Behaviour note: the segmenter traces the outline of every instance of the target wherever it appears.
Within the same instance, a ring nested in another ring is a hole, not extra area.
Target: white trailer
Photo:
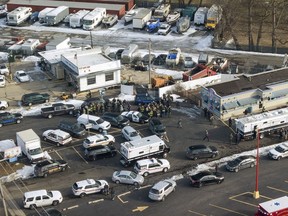
[[[35,162],[44,159],[44,154],[41,147],[41,143],[40,138],[32,129],[28,129],[28,130],[21,131],[16,133],[16,135],[17,145],[20,146],[22,151],[24,155],[26,155],[31,162]]]
[[[120,148],[120,153],[122,157],[120,161],[122,165],[126,167],[137,160],[157,155],[160,155],[165,158],[170,151],[170,147],[166,145],[164,141],[156,135],[152,135],[152,136],[145,137],[137,140],[121,143]]]
[[[67,17],[69,13],[69,7],[65,6],[59,6],[50,12],[46,14],[45,21],[46,19],[46,24],[50,26],[56,25],[58,24],[65,19],[66,15]]]
[[[283,108],[266,112],[258,114],[248,116],[241,118],[235,119],[236,131],[236,132],[240,134],[241,138],[245,139],[246,140],[256,138],[256,132],[259,131],[260,138],[263,138],[265,134],[268,134],[280,131],[283,127],[284,128],[288,126],[288,107],[284,108]]]
[[[11,25],[15,26],[19,25],[27,20],[31,16],[32,12],[32,8],[30,7],[19,7],[12,11],[7,14],[7,25]]]
[[[74,14],[71,15],[69,19],[69,24],[71,28],[77,28],[82,27],[83,23],[83,18],[91,11],[87,10],[80,10]]]
[[[220,20],[222,16],[222,8],[219,6],[215,4],[213,4],[209,9],[207,13],[207,20],[205,26],[206,28],[210,30],[214,30],[216,26]]]
[[[166,18],[170,12],[171,8],[171,5],[169,4],[160,4],[155,10],[153,16],[155,19],[159,19],[161,21],[165,21]]]
[[[87,14],[83,19],[83,29],[86,30],[91,30],[93,29],[100,24],[102,20],[106,15],[106,8],[95,8],[95,9]]]
[[[152,11],[149,9],[145,8],[141,8],[135,16],[134,15],[133,22],[133,28],[138,29],[143,29],[146,25],[147,22],[151,19],[152,15]]]
[[[124,50],[121,55],[121,63],[125,64],[129,64],[131,62],[133,55],[138,49],[138,45],[136,44],[131,44],[125,49]]]
[[[45,8],[39,12],[38,16],[39,22],[40,23],[45,23],[45,20],[46,14],[50,12],[56,8],[52,8],[48,7],[46,8]]]
[[[209,9],[206,7],[199,7],[197,11],[195,12],[194,17],[194,25],[205,25],[207,18],[207,14]]]

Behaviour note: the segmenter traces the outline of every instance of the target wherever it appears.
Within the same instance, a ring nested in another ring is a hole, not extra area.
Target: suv
[[[82,127],[86,129],[92,128],[91,129],[97,130],[101,133],[102,133],[104,129],[106,131],[110,129],[111,125],[109,122],[105,121],[101,118],[97,116],[92,115],[82,114],[77,119],[77,123]]]
[[[62,172],[66,170],[68,165],[66,161],[62,160],[54,160],[50,159],[52,160],[45,160],[40,162],[36,164],[34,168],[34,172],[35,176],[40,177],[44,177],[44,178],[53,173],[58,172]]]
[[[9,70],[7,66],[4,64],[0,64],[0,74],[3,75],[8,75],[9,74]]]
[[[141,137],[138,131],[136,131],[133,127],[129,126],[126,126],[121,130],[122,134],[122,138],[123,136],[126,140],[131,141],[141,139]]]
[[[64,121],[60,121],[59,125],[58,123],[58,128],[68,133],[73,137],[77,138],[81,138],[85,136],[86,134],[86,130],[78,125],[77,123],[73,123],[68,121],[62,120]]]
[[[109,188],[108,182],[104,180],[100,180],[89,179],[80,181],[74,183],[72,187],[72,191],[75,196],[83,197],[88,194],[90,194],[102,192],[103,194],[105,185],[107,185]]]
[[[284,142],[277,146],[273,149],[269,150],[268,156],[270,156],[268,157],[275,160],[279,160],[285,157],[288,157],[288,143],[286,142]]]
[[[22,104],[22,105],[26,106],[30,106],[34,104],[38,104],[45,103],[49,102],[50,98],[50,95],[46,93],[40,94],[42,93],[28,93],[30,94],[25,94],[23,95],[21,100]]]
[[[100,145],[85,149],[85,157],[89,160],[94,160],[94,161],[98,159],[104,158],[113,157],[117,154],[117,151],[115,147],[110,145],[106,145],[104,146]]]
[[[162,123],[158,118],[151,118],[149,121],[149,128],[152,133],[160,137],[162,137],[166,135],[166,131],[165,127]]]
[[[72,142],[72,138],[69,133],[63,131],[59,129],[55,129],[57,130],[46,130],[43,134],[42,136],[44,141],[48,141],[47,140],[51,142],[56,143],[57,146],[68,144],[70,144]]]
[[[219,153],[216,147],[212,146],[200,145],[195,145],[188,147],[186,151],[186,156],[190,159],[197,160],[195,159],[202,158],[212,158],[216,157]]]
[[[160,159],[153,158],[149,159],[146,159],[138,160],[135,165],[134,168],[135,172],[145,177],[152,173],[161,172],[167,172],[169,168],[170,170],[170,165],[169,161],[165,159]]]
[[[94,146],[103,145],[109,145],[107,144],[111,145],[115,142],[115,138],[111,135],[106,135],[98,134],[96,135],[90,136],[85,139],[83,143],[84,148],[89,148]]]
[[[54,206],[62,202],[63,201],[63,197],[60,191],[55,191],[39,190],[35,190],[37,191],[33,191],[25,192],[24,195],[23,200],[24,208],[36,209],[34,208],[39,207],[50,205],[54,205]]]
[[[157,183],[150,189],[148,197],[153,200],[158,201],[164,201],[165,199],[170,193],[175,191],[176,189],[176,182],[172,180],[168,179],[161,181]]]
[[[4,125],[13,124],[17,123],[17,124],[21,123],[21,122],[23,118],[22,114],[18,113],[15,113],[3,112],[4,113],[0,113],[0,127],[2,127]]]
[[[121,115],[113,113],[109,113],[107,112],[103,114],[101,118],[106,121],[110,122],[111,125],[116,127],[121,128],[126,127],[124,126],[129,125],[129,120],[125,117]]]

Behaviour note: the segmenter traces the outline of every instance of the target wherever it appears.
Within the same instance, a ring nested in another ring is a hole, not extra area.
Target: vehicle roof
[[[207,148],[207,146],[203,144],[198,144],[200,145],[195,145],[189,146],[190,151],[191,150],[198,149],[202,149]]]
[[[278,146],[280,146],[285,149],[288,149],[288,143],[286,142],[284,143],[282,143]]]
[[[80,187],[82,187],[88,185],[95,184],[95,180],[93,179],[85,179],[87,180],[82,180],[75,183]]]
[[[24,194],[25,197],[38,196],[45,194],[47,194],[47,190],[43,189],[44,190],[38,190],[26,192]]]
[[[137,162],[140,166],[145,164],[152,163],[157,163],[157,159],[155,158],[152,158],[148,159],[142,159],[137,161]]]
[[[283,209],[284,208],[288,208],[288,196],[285,196],[275,199],[264,202],[259,204],[259,206],[260,206],[269,213],[272,213]]]
[[[120,170],[120,171],[116,171],[117,174],[117,172],[120,173],[117,175],[121,175],[120,174],[123,175],[130,175],[132,171],[124,170]]]
[[[124,129],[129,132],[133,132],[136,131],[132,126],[128,125],[122,128],[123,131]]]
[[[65,136],[70,135],[70,134],[66,132],[59,129],[55,129],[57,130],[51,130],[55,132],[54,133],[58,134],[56,135]]]
[[[250,158],[254,158],[254,159],[256,158],[252,155],[243,155],[236,158],[236,159],[240,160],[244,160]]]
[[[42,167],[53,163],[56,161],[50,160],[46,160],[42,161],[36,164],[37,167]]]
[[[87,118],[91,119],[96,120],[100,119],[100,117],[92,115],[82,114],[82,115],[78,117],[80,118],[84,118],[89,119]]]
[[[90,136],[85,139],[89,139],[91,141],[100,140],[98,139],[103,139],[104,137],[104,136],[100,134],[95,134],[97,135]]]
[[[152,188],[158,190],[160,190],[168,184],[173,183],[173,180],[166,179],[166,180],[159,181],[159,182],[155,184]]]

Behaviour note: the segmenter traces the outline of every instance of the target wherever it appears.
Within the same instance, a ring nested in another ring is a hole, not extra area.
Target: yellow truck
[[[222,13],[222,9],[219,5],[213,4],[209,9],[207,13],[207,18],[206,23],[205,25],[206,29],[210,30],[214,30],[221,19]]]

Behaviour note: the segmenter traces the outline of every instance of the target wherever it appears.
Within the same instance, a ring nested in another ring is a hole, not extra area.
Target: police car
[[[135,165],[134,168],[135,172],[146,177],[147,176],[152,173],[161,172],[167,172],[169,168],[170,170],[170,165],[169,161],[165,159],[160,159],[153,158],[149,159],[146,159],[138,160]]]
[[[72,187],[73,194],[76,196],[83,197],[88,194],[99,193],[99,192],[103,193],[104,192],[104,188],[108,187],[109,188],[108,182],[104,180],[97,180],[91,179],[87,179],[85,180],[79,181],[74,183]]]

